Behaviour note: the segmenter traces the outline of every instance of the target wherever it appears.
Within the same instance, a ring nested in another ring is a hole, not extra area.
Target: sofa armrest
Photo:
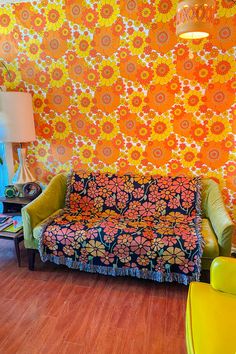
[[[214,259],[211,265],[210,274],[210,278],[211,286],[216,290],[236,295],[236,259],[227,257],[216,257],[218,258]]]
[[[26,248],[37,248],[37,240],[34,240],[33,235],[33,229],[41,222],[47,218],[59,209],[63,209],[65,205],[66,187],[66,183],[67,177],[63,174],[59,174],[53,178],[42,194],[22,209],[22,216],[24,232],[24,242]]]
[[[230,217],[225,207],[224,203],[219,186],[215,181],[211,180],[207,180],[207,187],[205,191],[204,201],[205,207],[204,211],[206,215],[209,219],[216,235],[218,240],[219,248],[219,256],[230,256],[231,252],[232,237],[235,229],[235,226]]]

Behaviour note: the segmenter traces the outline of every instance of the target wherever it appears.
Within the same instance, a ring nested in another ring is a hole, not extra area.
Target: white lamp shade
[[[21,92],[0,92],[0,141],[3,142],[20,142],[18,143],[34,141],[35,139],[35,130],[31,95],[29,93]]]

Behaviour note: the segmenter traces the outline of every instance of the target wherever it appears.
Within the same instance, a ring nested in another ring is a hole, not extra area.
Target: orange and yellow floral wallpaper
[[[217,18],[214,25],[214,34],[208,39],[193,41],[182,41],[177,38],[175,32],[176,0],[60,0],[56,1],[44,0],[36,2],[0,6],[0,57],[7,64],[10,76],[4,68],[0,68],[0,85],[5,85],[8,90],[19,90],[32,92],[34,105],[37,141],[29,145],[29,165],[36,178],[45,183],[55,174],[63,170],[88,167],[93,170],[112,171],[133,171],[145,173],[178,174],[182,173],[207,176],[217,179],[221,184],[226,202],[232,213],[236,200],[236,171],[234,135],[236,131],[236,111],[235,100],[236,80],[235,76],[236,6],[232,0],[222,0],[217,5]]]

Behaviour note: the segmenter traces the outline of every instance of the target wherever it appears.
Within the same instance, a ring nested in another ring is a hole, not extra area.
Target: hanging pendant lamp
[[[185,39],[199,39],[207,37],[212,33],[213,24],[215,8],[215,4],[214,0],[180,0],[177,7],[176,26],[176,32],[179,37]]]

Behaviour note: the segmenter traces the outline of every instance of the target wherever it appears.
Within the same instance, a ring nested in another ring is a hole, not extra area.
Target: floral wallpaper
[[[35,115],[37,140],[29,145],[29,167],[40,182],[47,183],[57,172],[88,167],[94,171],[133,171],[142,173],[181,174],[201,175],[213,178],[220,182],[226,202],[231,212],[235,214],[236,194],[236,167],[235,156],[236,108],[234,104],[236,85],[235,43],[236,7],[232,0],[223,0],[217,4],[217,18],[214,25],[214,35],[208,39],[192,41],[179,40],[175,33],[176,1],[166,0],[60,0],[56,1],[44,0],[38,2],[4,5],[0,6],[0,57],[7,65],[10,74],[2,67],[0,71],[0,85],[5,85],[8,90],[19,90],[32,92]]]

